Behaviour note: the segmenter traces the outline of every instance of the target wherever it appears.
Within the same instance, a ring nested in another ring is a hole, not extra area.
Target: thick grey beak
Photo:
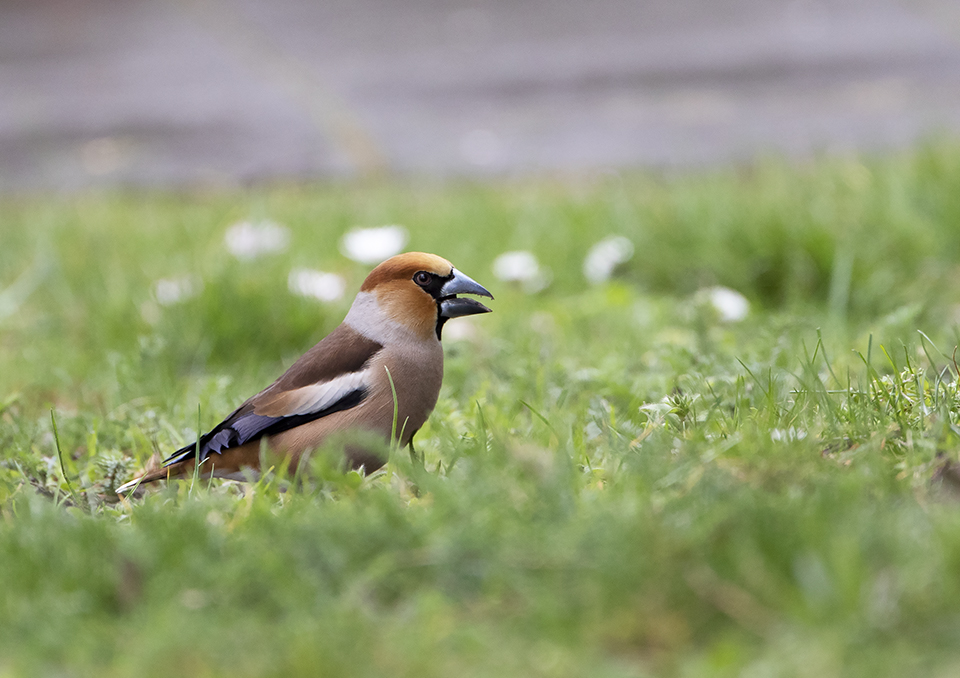
[[[453,273],[453,278],[440,289],[440,301],[441,317],[452,318],[482,313],[491,312],[489,308],[474,299],[457,297],[458,294],[470,294],[487,297],[493,300],[493,295],[481,285],[466,275],[454,268]]]

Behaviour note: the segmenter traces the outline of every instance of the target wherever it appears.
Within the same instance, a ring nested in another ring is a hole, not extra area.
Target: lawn
[[[403,181],[262,187],[243,191],[90,193],[0,197],[0,676],[758,676],[951,676],[960,674],[960,390],[954,351],[960,340],[960,144],[942,141],[901,155],[786,161],[766,159],[733,169],[666,175],[613,173],[484,183]],[[302,483],[274,474],[252,483],[182,481],[121,503],[112,492],[155,453],[168,454],[214,424],[338,324],[371,265],[351,261],[340,249],[345,232],[392,223],[408,229],[407,249],[437,252],[494,292],[493,313],[447,325],[445,381],[437,409],[417,438],[418,458],[395,449],[385,470],[367,477],[339,469],[334,453],[318,454]],[[227,248],[231,226],[242,222],[280,224],[287,246],[246,259]],[[587,281],[583,263],[594,245],[613,235],[628,239],[633,251],[604,282]],[[346,283],[344,297],[326,301],[291,292],[296,270],[335,272]],[[533,253],[541,272],[530,280],[509,280],[494,262],[507,250]]]

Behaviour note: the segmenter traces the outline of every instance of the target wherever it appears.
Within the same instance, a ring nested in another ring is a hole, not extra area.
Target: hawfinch
[[[174,452],[161,467],[116,489],[120,494],[148,481],[191,476],[245,479],[259,472],[261,444],[266,442],[270,450],[287,458],[295,469],[302,454],[316,448],[333,435],[355,431],[387,442],[392,439],[408,445],[436,405],[443,374],[443,353],[440,341],[443,325],[451,318],[489,312],[488,308],[474,299],[456,296],[466,294],[494,298],[485,288],[453,267],[449,261],[432,254],[413,252],[397,255],[377,266],[364,282],[342,324],[295,362],[278,380],[248,400],[204,436]],[[349,442],[344,446],[348,462],[355,468],[364,467],[368,472],[381,467],[385,461],[374,452]]]

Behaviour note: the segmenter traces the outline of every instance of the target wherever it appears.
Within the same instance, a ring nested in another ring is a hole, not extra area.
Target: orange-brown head
[[[491,310],[474,299],[456,296],[462,294],[470,294],[494,298],[486,289],[453,267],[449,261],[433,254],[418,252],[407,252],[393,257],[380,264],[369,274],[362,286],[355,305],[367,306],[372,299],[379,314],[422,338],[434,336],[439,340],[443,324],[450,318],[487,312]],[[347,322],[356,315],[352,310]]]

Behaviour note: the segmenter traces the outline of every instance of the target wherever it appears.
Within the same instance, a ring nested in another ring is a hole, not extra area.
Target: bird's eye
[[[430,274],[424,271],[421,271],[416,273],[413,279],[418,285],[422,286],[426,286],[431,281],[432,277]]]

